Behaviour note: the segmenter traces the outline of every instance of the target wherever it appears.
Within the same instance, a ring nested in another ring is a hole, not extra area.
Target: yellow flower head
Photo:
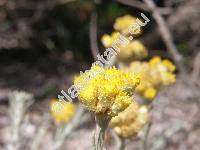
[[[151,88],[147,88],[144,92],[144,98],[147,99],[151,100],[154,99],[157,94],[157,90],[155,88],[149,87]]]
[[[130,138],[133,136],[137,135],[137,134],[144,126],[144,125],[148,123],[150,119],[147,106],[143,105],[144,106],[140,106],[136,103],[132,103],[131,105],[122,112],[118,114],[119,115],[112,118],[110,123],[110,127],[114,129],[114,130],[120,137],[125,138]]]
[[[120,33],[118,32],[114,32],[110,35],[106,34],[102,36],[101,41],[104,47],[108,48],[112,46],[113,43],[117,41],[120,35]]]
[[[51,99],[50,106],[50,110],[51,114],[53,117],[56,123],[66,123],[70,121],[74,116],[76,111],[76,105],[72,104],[74,103],[68,102],[62,102],[57,99],[53,99],[52,101]]]
[[[135,89],[138,86],[139,82],[139,78],[135,75],[132,73],[119,70],[114,67],[105,69],[99,66],[95,65],[93,65],[89,71],[89,72],[81,74],[80,76],[76,77],[75,76],[74,85],[77,87],[82,87],[79,91],[79,92],[78,96],[80,101],[91,111],[95,112],[97,114],[105,114],[110,116],[114,116],[125,109],[126,108],[133,102],[132,96]],[[82,83],[84,77],[91,72],[95,73],[94,74],[87,82]]]
[[[149,62],[149,63],[151,66],[155,66],[161,63],[162,60],[161,59],[159,56],[156,56],[152,58]]]
[[[120,46],[120,53],[118,55],[119,60],[122,61],[140,60],[146,57],[147,57],[148,53],[147,49],[143,44],[141,41],[137,40],[132,40],[134,41],[130,41],[129,44],[128,44],[125,46],[121,45],[123,46]]]
[[[140,75],[141,81],[140,85],[136,88],[136,92],[143,96],[146,99],[154,99],[157,94],[157,92],[161,87],[169,85],[175,82],[176,80],[176,75],[174,74],[175,66],[168,60],[162,60],[160,57],[156,56],[157,57],[153,57],[149,62],[140,62],[138,61],[132,62],[128,68],[125,68],[125,70],[128,70]]]
[[[114,29],[124,34],[129,34],[129,29],[135,22],[136,24],[136,18],[130,15],[126,15],[121,17],[120,17],[116,19],[113,28],[114,26]],[[141,33],[141,29],[140,28],[134,32],[136,33],[137,34]]]
[[[176,69],[175,65],[170,61],[168,59],[164,59],[163,61],[163,65],[165,65],[169,71],[170,72],[174,72]]]
[[[117,56],[118,56],[119,60],[125,62],[135,60],[140,60],[148,56],[148,52],[146,47],[145,47],[141,41],[137,40],[134,40],[130,41],[126,44],[119,44],[118,47],[120,51]],[[103,45],[107,48],[112,47],[113,43],[118,41],[120,34],[117,32],[113,32],[111,35],[105,34],[101,39]]]

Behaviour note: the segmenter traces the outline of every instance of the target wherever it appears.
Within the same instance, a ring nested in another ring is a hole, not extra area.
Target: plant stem
[[[120,138],[120,145],[119,150],[125,150],[125,149],[126,144],[125,146],[125,140],[126,139]]]
[[[64,143],[66,138],[81,124],[83,120],[81,122],[81,119],[85,113],[85,109],[83,108],[81,107],[83,106],[78,106],[77,112],[73,119],[67,124],[66,124],[62,126],[57,129],[55,137],[53,143],[54,141],[53,145],[54,144],[52,149],[55,150],[60,150]]]
[[[150,122],[147,127],[147,129],[146,129],[144,138],[143,143],[143,150],[147,150],[148,148],[147,149],[148,145],[148,138],[149,134],[152,124],[152,122]]]
[[[97,141],[95,149],[98,150],[102,150],[103,148],[103,144],[104,140],[105,130],[101,129],[102,128],[97,127],[97,134],[96,132],[97,136]]]
[[[101,150],[105,149],[104,146],[104,140],[105,132],[109,123],[109,122],[111,118],[107,116],[101,115],[96,115],[96,121],[97,123],[96,127],[95,140],[94,145],[95,143],[95,150]]]

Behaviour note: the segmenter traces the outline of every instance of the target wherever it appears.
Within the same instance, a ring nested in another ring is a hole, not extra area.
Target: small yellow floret
[[[149,62],[149,63],[151,66],[155,66],[160,63],[161,63],[161,58],[158,56],[156,56],[152,58]]]
[[[74,103],[68,102],[62,102],[57,99],[53,99],[50,103],[50,110],[51,114],[53,117],[56,123],[66,123],[70,121],[73,117],[75,115],[76,109],[76,105],[72,104]]]
[[[174,72],[176,69],[175,65],[170,61],[168,59],[164,59],[163,62],[163,64],[167,67],[170,72]]]
[[[119,40],[120,33],[118,32],[114,32],[110,35],[106,34],[102,36],[101,41],[104,47],[109,48],[107,47],[111,47],[114,42],[117,42],[118,38]]]
[[[154,99],[157,94],[157,90],[154,88],[147,88],[144,92],[144,98],[152,100],[150,99]]]

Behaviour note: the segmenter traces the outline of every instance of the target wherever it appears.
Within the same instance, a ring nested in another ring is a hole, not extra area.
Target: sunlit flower
[[[134,90],[138,86],[139,82],[139,78],[134,74],[129,72],[122,71],[115,68],[109,68],[105,69],[99,66],[95,65],[93,65],[89,71],[89,72],[81,74],[80,76],[76,77],[75,78],[74,85],[77,87],[82,87],[79,92],[78,97],[81,102],[91,111],[95,112],[97,114],[105,114],[110,116],[114,116],[125,109],[126,108],[133,102],[133,98],[132,98]],[[83,78],[90,72],[95,72],[95,76],[93,76],[83,84],[84,79]]]
[[[143,59],[143,58],[147,57],[148,53],[147,49],[143,44],[141,41],[137,40],[132,40],[134,41],[130,41],[129,44],[128,44],[125,46],[121,45],[123,46],[120,46],[120,53],[118,55],[119,60],[124,61],[139,60]]]
[[[170,61],[168,59],[164,59],[162,63],[164,64],[162,65],[165,65],[168,69],[170,72],[174,72],[176,69],[175,65]]]
[[[151,88],[147,88],[144,92],[144,95],[143,95],[145,99],[151,99],[149,100],[154,99],[157,94],[157,90],[155,88],[149,87]]]
[[[50,106],[50,110],[51,114],[53,117],[56,123],[66,123],[70,121],[74,116],[76,111],[76,105],[70,102],[62,102],[57,99],[53,99],[52,101],[51,99]]]
[[[159,89],[164,86],[166,86],[172,84],[176,81],[176,75],[174,74],[175,68],[175,66],[168,60],[162,60],[160,57],[156,56],[155,56],[148,62],[142,62],[136,61],[132,62],[128,68],[125,68],[125,70],[133,71],[134,73],[139,74],[139,75],[141,79],[140,85],[136,88],[136,92],[140,94],[146,99],[154,99],[157,94]]]
[[[147,106],[143,105],[144,106],[140,106],[136,103],[132,103],[131,105],[122,112],[120,113],[116,116],[112,118],[110,123],[110,127],[114,129],[114,130],[120,137],[125,138],[130,138],[138,134],[138,133],[144,126],[145,125],[149,122],[150,118]]]
[[[126,15],[121,17],[120,17],[116,19],[114,25],[113,24],[114,29],[124,34],[129,34],[129,30],[130,26],[134,24],[135,22],[136,24],[136,19],[138,19],[130,15]],[[141,29],[140,28],[134,32],[136,33],[134,34],[138,34],[141,33]]]
[[[101,41],[103,45],[103,46],[107,48],[112,46],[113,43],[117,41],[120,35],[120,33],[118,32],[114,32],[110,35],[106,34],[102,36]]]
[[[120,51],[117,55],[117,56],[121,62],[122,61],[125,62],[135,60],[140,60],[148,56],[148,52],[147,49],[141,41],[137,40],[134,40],[130,41],[125,44],[119,44],[117,45]],[[120,34],[118,32],[114,32],[110,35],[106,34],[107,35],[103,35],[101,41],[105,48],[109,48],[112,47],[113,43],[118,41],[119,39]]]
[[[151,66],[155,66],[161,63],[162,61],[160,57],[159,56],[155,56],[151,59],[150,59],[149,63]]]

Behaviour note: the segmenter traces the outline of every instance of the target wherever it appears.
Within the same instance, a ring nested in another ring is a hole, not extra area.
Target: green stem
[[[148,138],[149,134],[152,124],[152,123],[151,121],[148,125],[146,130],[145,133],[143,144],[143,149],[145,150],[149,149],[147,148],[148,146]]]
[[[120,138],[120,145],[119,150],[125,150],[125,149],[126,144],[125,146],[125,140],[126,139]]]
[[[109,122],[111,118],[107,116],[100,115],[96,115],[96,120],[97,124],[96,128],[96,132],[95,135],[96,133],[95,140],[95,150],[103,150],[104,148],[104,142],[105,132],[108,126]]]
[[[102,150],[104,148],[104,144],[102,143],[104,143],[104,139],[105,131],[104,132],[101,128],[97,134],[97,137],[96,150]]]

